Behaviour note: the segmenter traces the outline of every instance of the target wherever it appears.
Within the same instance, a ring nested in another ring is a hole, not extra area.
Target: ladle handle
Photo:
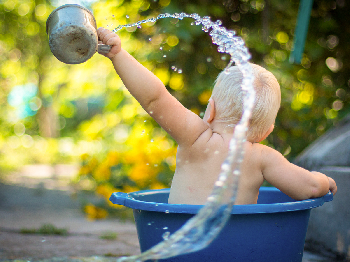
[[[103,44],[98,44],[98,52],[101,53],[109,53],[110,49],[111,51],[112,46]]]

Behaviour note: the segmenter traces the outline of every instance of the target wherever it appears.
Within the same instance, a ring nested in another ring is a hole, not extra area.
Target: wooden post
[[[310,16],[312,8],[313,0],[301,0],[299,7],[294,39],[293,49],[289,59],[290,63],[296,63],[300,64],[301,62],[302,55],[304,50],[305,43],[308,30],[309,20],[310,22]]]

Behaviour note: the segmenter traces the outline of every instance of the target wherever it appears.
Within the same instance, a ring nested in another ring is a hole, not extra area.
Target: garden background
[[[107,203],[112,192],[169,187],[175,167],[176,144],[145,112],[124,87],[108,59],[97,54],[85,63],[77,65],[67,65],[57,60],[50,51],[46,31],[46,21],[50,13],[58,6],[69,2],[17,0],[0,0],[0,176],[4,176],[26,164],[62,164],[79,163],[81,169],[73,182],[77,191],[92,192],[101,197],[102,202],[85,205],[84,209],[90,219],[103,218],[109,213],[118,212]],[[330,1],[324,0],[314,0],[304,54],[300,64],[293,64],[288,60],[292,49],[298,11],[299,1],[261,0],[252,1],[176,0],[113,0],[81,3],[93,11],[98,25],[113,29],[122,24],[131,23],[165,13],[186,12],[221,20],[226,28],[234,30],[243,38],[252,55],[251,61],[268,69],[276,76],[281,85],[282,103],[273,132],[264,143],[280,151],[291,161],[313,141],[350,112],[350,87],[349,42],[348,36],[350,29],[347,25],[350,6],[345,0]],[[216,76],[227,64],[229,56],[218,52],[207,34],[202,31],[200,26],[191,25],[192,20],[163,19],[155,23],[143,24],[141,28],[122,29],[119,33],[123,47],[160,78],[171,93],[187,107],[199,115],[203,114]]]

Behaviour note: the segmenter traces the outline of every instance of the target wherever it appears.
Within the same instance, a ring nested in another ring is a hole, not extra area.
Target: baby
[[[222,72],[218,77],[204,115],[203,119],[184,107],[180,102],[169,93],[163,83],[151,72],[143,66],[125,50],[121,48],[121,40],[115,33],[103,28],[98,28],[98,35],[101,42],[112,46],[110,52],[105,54],[112,62],[116,71],[129,91],[164,130],[170,134],[178,144],[176,168],[172,183],[168,202],[172,204],[204,204],[211,192],[221,170],[221,165],[227,156],[230,141],[233,135],[234,126],[240,119],[242,112],[242,94],[241,89],[242,75],[239,69],[234,66],[229,69],[229,73]],[[245,144],[245,153],[241,168],[241,173],[236,200],[235,204],[256,204],[260,187],[265,180],[292,198],[298,200],[319,197],[325,195],[329,190],[335,194],[337,190],[334,180],[319,172],[310,172],[289,162],[277,151],[259,143],[267,137],[273,130],[276,116],[280,106],[280,87],[275,77],[268,71],[257,65],[251,64],[255,76],[254,87],[256,91],[256,100]]]

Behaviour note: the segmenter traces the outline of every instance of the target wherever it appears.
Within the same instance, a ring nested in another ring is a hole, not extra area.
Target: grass
[[[101,234],[99,238],[101,239],[108,240],[116,240],[118,236],[117,233],[113,232],[106,232],[102,234]]]
[[[68,234],[68,230],[64,228],[58,228],[51,224],[44,224],[38,229],[34,229],[22,228],[20,231],[20,233],[25,234],[32,234],[49,235],[54,235],[67,236]]]

